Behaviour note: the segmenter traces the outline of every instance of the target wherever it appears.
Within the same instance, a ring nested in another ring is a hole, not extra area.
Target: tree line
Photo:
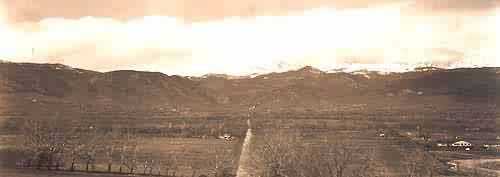
[[[374,147],[363,147],[353,142],[348,138],[337,138],[327,139],[319,145],[313,143],[309,143],[292,135],[279,131],[276,133],[268,134],[257,142],[253,143],[253,153],[254,160],[252,163],[255,172],[254,176],[267,177],[369,177],[387,177],[391,176],[406,177],[433,177],[438,176],[443,164],[432,154],[423,150],[423,148],[408,149],[401,153],[401,158],[398,172],[388,172],[388,167],[380,161],[382,157],[378,157]]]
[[[30,120],[25,122],[22,131],[23,140],[21,148],[24,156],[18,163],[20,167],[55,170],[98,172],[174,176],[178,176],[181,168],[178,157],[174,154],[159,157],[156,153],[146,152],[144,145],[145,140],[143,136],[127,129],[118,128],[101,131],[95,126],[82,127],[64,126],[64,122],[53,120]],[[326,139],[321,145],[310,143],[299,135],[278,130],[277,132],[269,133],[251,142],[252,158],[251,167],[255,172],[254,176],[267,177],[385,177],[392,176],[386,172],[386,167],[382,164],[373,147],[362,147],[347,138],[338,138]],[[398,177],[431,177],[438,176],[442,163],[432,154],[416,147],[402,154]],[[216,177],[231,175],[227,168],[233,165],[237,159],[233,154],[214,147],[207,147],[216,155],[204,162],[190,162],[191,172],[192,177],[203,175],[199,170],[208,166],[211,174]]]
[[[178,158],[174,153],[162,156],[146,151],[144,147],[144,137],[137,133],[128,129],[122,128],[107,129],[103,131],[94,126],[82,127],[65,126],[64,123],[56,120],[29,120],[24,122],[22,130],[22,145],[21,147],[22,157],[17,163],[18,167],[52,170],[79,171],[92,172],[119,173],[152,175],[165,176],[178,176],[180,165]],[[231,165],[233,159],[232,154],[226,154],[214,148],[215,156],[203,164],[197,165],[193,161],[192,170],[192,176],[199,175],[196,168],[201,168],[205,165],[211,167],[211,171],[217,176],[227,175],[229,173],[225,167]]]

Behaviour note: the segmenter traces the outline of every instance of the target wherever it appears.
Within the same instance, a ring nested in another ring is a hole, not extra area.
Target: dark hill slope
[[[166,75],[161,73],[132,71],[116,71],[103,73],[73,68],[58,64],[0,63],[0,94],[4,103],[3,112],[12,112],[12,110],[22,110],[27,113],[37,108],[38,112],[64,111],[72,112],[92,109],[96,111],[137,113],[146,115],[172,113],[187,115],[202,112],[207,114],[218,113],[247,113],[249,108],[256,107],[256,111],[267,112],[299,111],[304,110],[320,112],[336,110],[340,107],[362,104],[377,108],[389,106],[436,105],[449,106],[455,104],[466,104],[495,105],[499,103],[500,79],[500,69],[494,68],[428,69],[404,73],[379,74],[375,72],[340,73],[326,73],[311,67],[307,67],[294,71],[261,75],[253,78],[247,77],[212,77],[192,78]],[[34,101],[38,106],[30,106]]]

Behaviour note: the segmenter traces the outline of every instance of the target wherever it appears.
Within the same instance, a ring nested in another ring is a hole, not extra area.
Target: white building
[[[229,134],[225,133],[227,134],[225,134],[221,136],[219,136],[219,140],[220,139],[228,140],[229,141],[234,139],[234,137]]]
[[[451,145],[451,146],[456,147],[471,147],[472,145],[471,143],[464,141],[460,141],[456,142],[452,144]]]
[[[445,143],[437,143],[437,146],[440,147],[446,147],[449,145]]]

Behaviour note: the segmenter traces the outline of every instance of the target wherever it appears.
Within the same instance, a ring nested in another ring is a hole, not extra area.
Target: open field
[[[141,149],[138,154],[138,161],[149,159],[159,162],[165,159],[176,159],[172,161],[169,174],[185,175],[184,176],[192,175],[194,170],[198,174],[211,174],[213,169],[214,162],[212,162],[215,157],[231,156],[227,158],[235,158],[234,162],[237,162],[238,155],[241,142],[237,139],[232,141],[210,138],[205,139],[197,138],[146,138],[141,141]],[[2,144],[9,144],[0,150],[0,157],[2,161],[0,164],[0,169],[10,169],[12,174],[23,170],[12,170],[17,168],[15,163],[23,159],[16,146],[11,146],[16,143],[11,136],[8,138],[3,138]],[[101,163],[95,164],[91,171],[101,172],[103,173],[108,172],[106,161],[104,159],[104,154],[97,155],[96,161]],[[84,162],[78,161],[74,171],[83,171],[82,174],[87,175]],[[237,167],[237,163],[233,163],[227,166],[228,170],[234,173]],[[139,164],[135,173],[141,174],[145,170]],[[119,172],[118,164],[114,164],[110,171],[114,172]],[[158,174],[160,169],[156,168],[151,169],[153,174]],[[69,170],[69,160],[67,160],[63,168]],[[68,172],[62,173],[55,173],[61,176],[72,174]],[[161,168],[161,172],[165,175],[165,169]],[[123,169],[124,174],[129,170]],[[148,169],[145,173],[150,173]],[[107,176],[105,175],[95,175],[98,176]],[[28,175],[28,172],[23,175]],[[46,174],[53,174],[48,172]],[[48,171],[46,168],[44,171]]]
[[[458,171],[463,173],[474,174],[480,176],[491,176],[495,177],[500,175],[500,170],[494,166],[494,164],[499,162],[500,160],[498,159],[472,159],[468,160],[458,160],[452,161],[457,164],[458,164]]]
[[[250,117],[255,139],[264,139],[274,134],[278,130],[286,135],[299,138],[298,144],[322,148],[327,146],[337,139],[348,139],[352,146],[374,150],[377,164],[383,173],[389,176],[401,176],[404,172],[402,165],[405,153],[422,147],[426,144],[419,140],[423,136],[427,136],[431,143],[438,140],[453,141],[457,136],[477,144],[485,142],[494,142],[500,130],[495,127],[500,123],[497,119],[498,113],[494,108],[455,104],[444,108],[438,108],[426,105],[420,105],[393,107],[368,107],[351,106],[357,109],[341,109],[334,112],[320,112],[258,113],[251,115],[215,114],[211,116],[152,116],[136,113],[117,113],[87,112],[72,117],[62,113],[55,118],[55,113],[42,114],[45,120],[56,120],[66,127],[96,127],[102,135],[111,130],[126,130],[135,135],[142,137],[141,142],[142,148],[138,154],[140,160],[147,157],[156,161],[169,158],[176,157],[176,175],[191,176],[195,170],[196,175],[203,174],[212,175],[213,159],[224,154],[231,154],[235,160],[227,167],[234,176],[238,165],[237,160],[246,128],[246,120]],[[15,162],[21,158],[13,153],[5,153],[5,149],[16,150],[16,145],[22,145],[23,122],[28,119],[33,119],[34,115],[28,116],[19,115],[3,117],[4,127],[1,139],[2,159],[12,159],[1,163],[2,167],[8,171],[15,168]],[[454,160],[473,159],[498,156],[494,153],[462,152],[451,153],[447,152],[432,152],[444,167],[446,162]],[[100,171],[108,171],[104,160],[98,158],[93,170]],[[232,135],[235,139],[230,142],[216,138],[225,133]],[[86,170],[83,161],[76,165],[77,170]],[[135,171],[142,174],[143,168],[139,165]],[[112,168],[113,172],[120,171],[115,163]],[[450,175],[459,175],[447,173],[442,168],[439,173]],[[67,159],[64,167],[69,168]],[[17,173],[15,169],[9,173]],[[379,134],[386,134],[380,138]]]

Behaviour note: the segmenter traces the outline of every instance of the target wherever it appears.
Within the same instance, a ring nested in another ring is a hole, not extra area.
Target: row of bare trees
[[[26,157],[20,165],[27,166],[37,166],[39,169],[43,166],[47,167],[50,171],[52,167],[58,168],[61,167],[62,158],[61,154],[65,151],[68,145],[67,142],[70,137],[67,137],[64,131],[60,126],[56,125],[57,121],[26,121],[24,125],[23,134],[23,143],[21,147],[24,151]]]
[[[45,168],[49,170],[88,171],[96,171],[96,166],[101,166],[101,172],[130,173],[154,175],[164,175],[175,176],[179,169],[179,164],[175,155],[163,156],[159,158],[153,153],[147,153],[143,146],[144,142],[143,137],[120,128],[112,129],[108,131],[101,131],[95,126],[84,127],[64,126],[64,122],[53,120],[30,120],[25,123],[23,131],[23,149],[26,155],[21,164],[26,167]],[[373,147],[362,147],[345,138],[328,139],[320,143],[297,138],[302,136],[296,135],[291,132],[277,131],[258,139],[250,144],[253,151],[252,165],[255,170],[254,176],[271,177],[368,177],[388,176],[380,171],[381,167],[375,155]],[[437,175],[436,167],[440,164],[431,154],[419,149],[403,153],[401,164],[400,177],[432,177]],[[215,176],[226,176],[229,172],[227,167],[233,166],[236,160],[234,153],[222,148],[207,147],[213,151],[214,157],[199,164],[191,161],[193,177],[199,175],[197,170],[208,166],[211,173]]]
[[[387,169],[377,156],[373,147],[362,147],[348,139],[342,138],[337,138],[325,141],[320,144],[308,143],[308,140],[301,140],[288,133],[278,132],[277,133],[269,134],[259,142],[255,142],[254,151],[255,161],[252,163],[256,172],[255,176],[268,177],[308,177],[312,176],[319,177],[385,177],[390,176],[413,177],[433,177],[438,175],[438,167],[442,164],[431,154],[419,148],[408,150],[402,154],[401,162],[399,172],[391,174],[387,174]]]
[[[418,148],[407,152],[403,153],[402,164],[401,162],[402,170],[402,177],[431,177],[438,176],[438,170],[443,168],[443,164],[439,162],[437,158],[430,153]]]
[[[175,175],[177,168],[177,158],[173,155],[159,159],[152,153],[145,153],[142,146],[144,142],[142,137],[128,131],[119,128],[104,132],[93,126],[85,127],[76,127],[64,125],[64,122],[55,120],[30,120],[25,122],[22,131],[23,137],[22,145],[23,159],[17,164],[23,167],[45,168],[49,170],[88,171],[96,171],[96,166],[102,167],[101,172],[130,173],[137,173],[161,175],[163,171],[167,176],[170,172]],[[142,172],[137,170],[142,168]]]
[[[327,142],[327,145],[319,145],[308,144],[295,138],[279,133],[268,136],[261,142],[256,142],[255,151],[255,168],[258,176],[267,177],[305,177],[314,176],[321,177],[325,176],[332,177],[368,177],[373,176],[373,163],[372,154],[369,150],[359,148],[345,141],[337,141]]]

